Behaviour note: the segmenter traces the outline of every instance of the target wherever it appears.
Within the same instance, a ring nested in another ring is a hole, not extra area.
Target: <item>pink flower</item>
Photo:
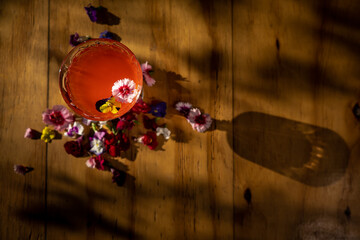
[[[126,79],[119,80],[115,82],[112,88],[112,94],[115,98],[116,101],[121,102],[126,102],[131,103],[138,95],[138,91],[135,84],[132,80],[125,78]]]
[[[105,170],[105,159],[101,156],[103,155],[98,155],[100,156],[92,157],[91,158],[87,160],[85,164],[90,168],[95,168],[99,170]]]
[[[54,126],[55,130],[62,131],[60,130],[66,129],[69,125],[70,124],[74,122],[74,118],[73,114],[69,112],[69,110],[64,106],[60,105],[56,105],[51,109],[47,109],[42,115],[43,121],[45,124]]]
[[[192,104],[191,104],[187,102],[179,102],[177,103],[176,103],[175,107],[177,111],[178,111],[186,117],[187,117],[189,113],[191,108],[192,108]]]
[[[146,63],[141,64],[141,68],[143,73],[143,76],[144,80],[149,87],[150,85],[150,87],[154,85],[156,81],[150,76],[150,72],[152,71],[152,66],[147,63],[149,62],[144,62]]]
[[[204,132],[211,126],[212,120],[209,114],[202,114],[200,110],[196,108],[192,108],[189,113],[187,119],[193,128],[195,130],[199,132]]]
[[[21,175],[24,175],[29,172],[33,170],[33,168],[24,166],[22,165],[14,165],[14,172]]]
[[[24,135],[24,138],[36,139],[40,139],[41,135],[41,133],[33,129],[29,128],[27,128]]]
[[[96,158],[92,157],[91,158],[87,160],[85,164],[86,164],[87,167],[91,168],[95,168],[96,164],[95,159]]]

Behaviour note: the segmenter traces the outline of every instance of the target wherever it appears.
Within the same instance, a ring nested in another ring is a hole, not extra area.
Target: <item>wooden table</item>
[[[360,239],[360,167],[359,124],[352,112],[352,107],[359,100],[360,90],[360,4],[356,1],[287,1],[283,0],[185,1],[140,0],[136,1],[90,1],[93,5],[106,7],[113,17],[121,18],[118,24],[109,25],[90,22],[84,8],[89,1],[18,0],[4,1],[0,5],[0,150],[1,154],[0,239],[278,239]],[[88,168],[84,164],[87,158],[75,158],[65,153],[63,146],[68,139],[58,140],[48,144],[23,138],[26,127],[41,130],[44,126],[41,117],[42,111],[57,104],[65,104],[59,92],[58,83],[58,70],[62,60],[70,49],[69,36],[75,33],[97,37],[105,29],[121,36],[121,41],[133,51],[141,62],[149,61],[153,66],[156,86],[145,88],[145,100],[157,99],[168,103],[167,124],[173,135],[160,151],[152,151],[144,146],[133,145],[126,158],[117,159],[127,168],[127,178],[123,187],[111,183],[111,174]],[[212,129],[205,133],[194,132],[183,117],[176,113],[173,103],[187,100],[214,118]],[[13,172],[14,163],[33,167],[34,171],[23,177]]]

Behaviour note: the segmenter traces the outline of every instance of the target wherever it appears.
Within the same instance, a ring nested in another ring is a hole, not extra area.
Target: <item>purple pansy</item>
[[[98,20],[97,15],[97,10],[99,9],[94,7],[90,5],[87,7],[85,7],[85,9],[89,17],[92,22],[96,22]]]
[[[160,117],[164,117],[166,114],[166,109],[167,107],[165,102],[161,102],[153,105],[151,105],[151,109],[150,112],[153,116]]]

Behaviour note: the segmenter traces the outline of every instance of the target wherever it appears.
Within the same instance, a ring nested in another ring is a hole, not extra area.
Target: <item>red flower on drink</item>
[[[66,129],[69,125],[70,124],[74,122],[74,117],[65,106],[60,105],[56,105],[51,109],[47,109],[44,113],[43,111],[42,117],[43,121],[45,124],[54,126],[55,130],[61,131],[62,130]]]

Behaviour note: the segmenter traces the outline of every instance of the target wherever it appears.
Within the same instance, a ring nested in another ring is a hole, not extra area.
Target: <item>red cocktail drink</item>
[[[143,78],[140,65],[135,56],[126,46],[116,41],[105,39],[92,39],[75,47],[67,56],[63,62],[60,71],[60,90],[65,101],[74,112],[90,120],[103,121],[113,119],[119,117],[129,111],[138,99],[143,83]],[[130,102],[122,102],[119,111],[115,114],[110,112],[104,113],[98,110],[96,105],[100,100],[112,97],[112,88],[115,82],[122,79],[131,79],[135,84],[138,95]]]

